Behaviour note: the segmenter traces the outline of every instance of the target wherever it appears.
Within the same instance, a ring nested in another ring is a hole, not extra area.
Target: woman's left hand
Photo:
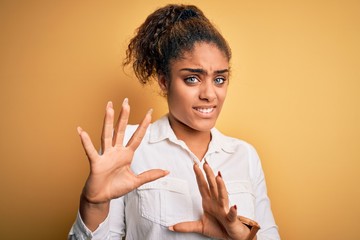
[[[195,172],[199,190],[202,197],[203,215],[201,219],[197,221],[183,222],[170,227],[169,229],[176,232],[192,232],[199,233],[212,238],[223,239],[245,240],[248,239],[250,232],[249,228],[242,223],[238,218],[236,205],[229,207],[229,200],[226,188],[220,172],[215,176],[209,165],[205,162],[203,166],[206,175],[207,181],[198,165],[194,163],[194,172]]]

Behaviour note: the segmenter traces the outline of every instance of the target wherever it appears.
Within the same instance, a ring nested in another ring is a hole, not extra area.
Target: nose
[[[214,83],[213,85],[212,81],[205,81],[201,83],[199,97],[202,100],[207,100],[205,101],[211,102],[216,99],[216,93]]]

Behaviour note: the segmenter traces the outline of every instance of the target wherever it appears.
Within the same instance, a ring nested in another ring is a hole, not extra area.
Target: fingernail
[[[174,230],[173,226],[169,226],[168,229],[173,232],[174,232]]]
[[[78,135],[79,134],[80,135],[83,130],[82,129],[79,125],[77,128]]]
[[[237,210],[237,205],[234,205],[234,209]]]
[[[105,107],[109,108],[113,108],[113,106],[112,101],[108,101],[107,106]]]
[[[151,109],[148,110],[147,114],[152,115],[153,111],[152,107]]]
[[[221,172],[219,170],[218,172],[218,176],[222,178]]]
[[[123,101],[123,105],[128,105],[128,98],[125,98]]]

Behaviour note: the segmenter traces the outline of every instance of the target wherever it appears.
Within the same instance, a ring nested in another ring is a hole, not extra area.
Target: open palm
[[[100,153],[96,150],[88,134],[79,127],[78,131],[90,164],[90,172],[83,191],[83,195],[90,203],[103,203],[122,196],[143,184],[147,182],[155,180],[168,174],[168,172],[160,169],[153,169],[137,175],[132,172],[130,167],[135,151],[141,142],[151,121],[151,110],[146,114],[143,120],[139,125],[126,146],[123,145],[125,131],[130,112],[130,107],[126,98],[122,105],[122,109],[117,122],[114,128],[114,110],[111,101],[107,104],[103,127],[101,142],[101,146],[102,152]]]

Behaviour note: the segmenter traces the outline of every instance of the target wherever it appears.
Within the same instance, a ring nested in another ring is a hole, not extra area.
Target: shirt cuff
[[[99,225],[97,229],[93,232],[87,228],[83,221],[79,212],[78,212],[76,220],[72,227],[72,228],[69,235],[75,235],[76,239],[82,239],[80,240],[91,239],[95,240],[100,239],[107,239],[107,236],[109,236],[109,216]]]

